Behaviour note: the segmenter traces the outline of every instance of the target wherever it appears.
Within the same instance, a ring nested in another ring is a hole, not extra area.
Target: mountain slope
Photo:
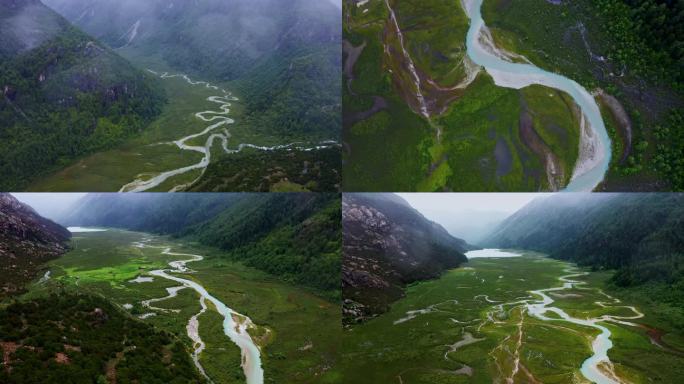
[[[101,297],[63,292],[58,292],[36,300],[15,302],[5,308],[0,309],[0,345],[4,358],[4,369],[0,370],[0,382],[9,384],[32,383],[136,383],[151,383],[197,384],[206,382],[195,367],[185,345],[177,338],[166,332],[156,330],[154,326],[135,319],[107,300]]]
[[[416,281],[438,277],[444,270],[457,267],[468,260],[463,254],[472,247],[462,240],[453,237],[440,225],[428,220],[401,198],[392,194],[345,194],[342,213],[344,235],[342,277],[345,322],[358,321],[368,316],[386,311],[390,303],[402,296],[404,285]]]
[[[333,139],[338,136],[340,123],[340,104],[339,85],[341,69],[340,46],[341,27],[340,10],[329,1],[309,0],[296,0],[285,2],[277,0],[259,0],[246,2],[238,0],[196,0],[192,2],[174,2],[167,0],[138,1],[128,0],[114,2],[105,0],[47,0],[46,3],[80,27],[131,57],[159,57],[170,67],[196,75],[208,80],[231,82],[247,107],[245,123],[258,130],[287,137]]]
[[[595,268],[618,269],[613,279],[618,285],[629,286],[656,281],[674,284],[684,280],[684,208],[684,194],[615,194],[581,195],[562,194],[534,201],[503,222],[483,243],[490,246],[532,249],[548,253],[552,257],[572,261]]]
[[[3,177],[0,183],[1,190],[18,190],[26,186],[29,180],[56,167],[63,166],[81,156],[113,145],[141,129],[160,112],[163,95],[147,77],[97,41],[73,27],[64,19],[37,0],[1,0],[0,5],[0,117],[0,173]]]
[[[148,194],[134,195],[112,194],[90,194],[78,203],[72,212],[59,221],[70,225],[111,227],[184,237],[226,251],[220,256],[239,261],[270,273],[288,281],[316,289],[333,298],[339,298],[340,251],[341,247],[340,222],[340,200],[338,194],[227,194],[187,193],[183,194]]]
[[[0,298],[21,290],[23,285],[34,278],[41,264],[66,252],[67,248],[66,242],[71,236],[68,230],[53,222],[42,217],[30,207],[20,202],[10,194],[2,193],[0,197]]]

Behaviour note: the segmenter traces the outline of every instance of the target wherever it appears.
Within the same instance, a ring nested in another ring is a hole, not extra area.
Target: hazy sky
[[[340,8],[342,7],[342,0],[330,0],[331,2]]]
[[[86,195],[85,193],[12,193],[12,195],[21,201],[29,205],[37,211],[41,215],[50,219],[54,220],[66,209],[70,207],[75,202]]]
[[[551,195],[538,193],[410,193],[400,193],[399,195],[427,218],[444,226],[452,235],[463,239],[471,243],[475,244],[504,219],[514,213],[528,203],[536,198]]]

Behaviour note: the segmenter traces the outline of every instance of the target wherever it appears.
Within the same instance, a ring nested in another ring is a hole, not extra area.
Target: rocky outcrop
[[[387,310],[391,302],[403,296],[403,288],[407,284],[415,281],[436,278],[445,270],[457,267],[467,260],[463,253],[472,248],[465,241],[452,237],[442,226],[427,219],[396,194],[345,194],[343,201],[343,229],[344,235],[342,275],[344,302],[344,315],[346,323],[357,322]]]
[[[20,202],[10,194],[2,193],[0,197],[0,297],[20,291],[23,285],[34,278],[41,264],[64,253],[67,249],[66,241],[70,238],[70,232],[65,228],[41,216],[29,206]]]

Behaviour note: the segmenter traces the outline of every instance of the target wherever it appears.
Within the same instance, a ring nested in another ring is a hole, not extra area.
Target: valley
[[[161,330],[174,334],[192,351],[195,365],[207,382],[222,383],[270,383],[287,382],[318,383],[335,382],[335,373],[329,370],[335,364],[340,317],[337,305],[301,288],[286,284],[265,273],[219,257],[220,250],[149,234],[110,229],[99,231],[72,227],[73,232],[70,252],[46,265],[46,274],[31,285],[23,300],[35,300],[57,292],[84,293],[105,298],[122,310]],[[315,329],[302,328],[301,324],[318,324]]]
[[[364,383],[445,383],[540,382],[556,383],[577,382],[616,383],[676,382],[684,365],[684,338],[680,330],[665,319],[656,302],[636,298],[608,284],[610,272],[593,272],[529,251],[468,251],[469,263],[445,273],[438,279],[414,283],[408,286],[405,297],[395,302],[389,311],[363,323],[349,326],[344,339],[344,357],[340,369],[346,381]]]
[[[96,0],[60,1],[12,0],[3,5],[3,37],[0,41],[0,77],[3,154],[0,170],[7,190],[82,192],[86,191],[121,192],[215,191],[220,192],[293,191],[338,192],[341,179],[339,133],[341,102],[337,90],[339,79],[339,7],[329,1],[297,0],[284,9],[276,0],[264,0],[255,6],[236,0],[203,0],[178,6],[168,0],[107,2]],[[210,178],[201,178],[210,166]]]
[[[185,75],[146,69],[150,74],[161,79],[170,101],[164,108],[160,117],[138,137],[133,138],[118,148],[90,156],[69,167],[33,184],[28,189],[32,191],[85,191],[154,192],[181,191],[192,188],[200,179],[214,158],[228,157],[242,151],[265,152],[316,151],[336,147],[336,141],[325,141],[318,143],[298,142],[279,144],[277,138],[255,132],[243,124],[235,124],[234,115],[240,113],[239,99],[223,88],[203,81],[196,81]]]

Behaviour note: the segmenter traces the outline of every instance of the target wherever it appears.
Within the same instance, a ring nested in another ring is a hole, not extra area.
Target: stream
[[[204,257],[200,255],[171,252],[171,248],[164,246],[152,246],[147,244],[148,241],[143,240],[132,244],[139,248],[163,248],[162,254],[183,257],[185,258],[168,263],[171,269],[160,269],[149,272],[150,275],[170,280],[181,284],[181,287],[168,288],[169,295],[162,300],[175,296],[180,289],[189,288],[200,294],[199,300],[202,310],[190,319],[187,328],[188,335],[194,343],[195,350],[193,354],[193,359],[200,372],[211,382],[200,363],[199,356],[205,346],[199,335],[199,316],[207,310],[207,302],[212,303],[224,319],[223,324],[224,334],[242,350],[242,367],[247,380],[247,384],[264,384],[264,373],[261,362],[260,350],[248,332],[254,325],[250,318],[235,311],[213,296],[198,282],[171,275],[171,273],[181,273],[185,274],[194,272],[187,267],[188,263],[204,260]],[[148,308],[152,308],[148,303],[160,301],[160,299],[147,300]]]
[[[571,180],[565,190],[569,192],[586,192],[594,190],[603,180],[609,166],[611,154],[611,143],[597,103],[592,94],[576,82],[560,75],[540,69],[521,56],[503,51],[496,47],[481,15],[482,0],[462,0],[463,7],[470,20],[470,28],[468,32],[466,43],[468,55],[473,62],[485,68],[497,86],[515,89],[519,89],[536,84],[563,91],[572,97],[582,112],[580,131],[580,151]],[[514,63],[513,58],[528,62],[526,63]]]
[[[195,113],[195,117],[200,120],[211,124],[199,133],[192,134],[170,143],[160,143],[176,145],[182,151],[196,152],[203,155],[202,159],[197,163],[169,171],[162,172],[150,178],[142,179],[140,174],[137,179],[123,186],[119,192],[143,192],[157,187],[172,177],[190,172],[194,170],[201,170],[202,172],[196,179],[188,183],[174,186],[169,192],[176,192],[181,191],[190,186],[200,179],[211,162],[211,149],[217,139],[221,142],[221,147],[225,153],[230,154],[238,153],[247,148],[251,148],[261,151],[271,151],[285,149],[304,151],[311,151],[330,147],[338,143],[334,141],[324,141],[314,146],[305,147],[298,143],[293,143],[268,147],[245,143],[239,144],[236,149],[230,149],[228,145],[231,135],[227,127],[235,122],[229,117],[231,102],[239,100],[229,92],[205,81],[194,81],[185,74],[177,74],[171,75],[167,72],[161,73],[148,69],[147,71],[163,79],[180,78],[193,86],[204,86],[209,89],[221,92],[223,94],[208,97],[207,101],[218,104],[220,111],[207,110]],[[194,146],[186,143],[190,140],[210,134],[202,146]]]

